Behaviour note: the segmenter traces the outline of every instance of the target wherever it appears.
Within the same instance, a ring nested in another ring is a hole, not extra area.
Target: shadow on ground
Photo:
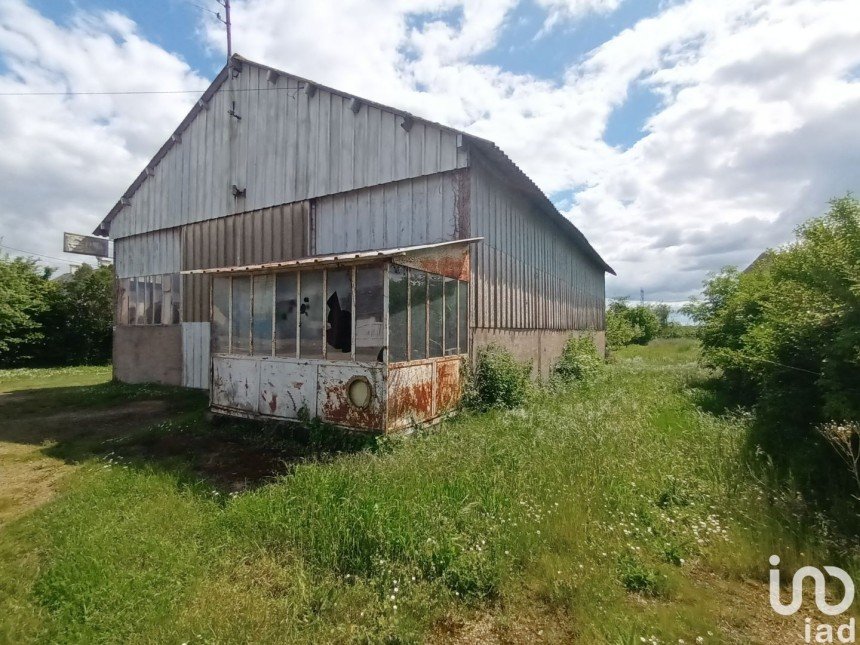
[[[182,389],[147,385],[106,383],[92,386],[36,389],[0,394],[0,443],[30,445],[36,453],[75,465],[94,458],[134,467],[155,467],[173,472],[183,480],[204,480],[221,491],[232,492],[254,488],[285,474],[299,461],[332,459],[339,454],[372,448],[375,444],[374,437],[341,431],[311,423],[304,426],[212,418],[208,415],[206,394]]]

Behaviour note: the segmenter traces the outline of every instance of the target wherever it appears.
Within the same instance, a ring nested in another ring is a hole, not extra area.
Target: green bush
[[[638,332],[623,313],[615,311],[610,308],[607,312],[605,320],[606,334],[606,344],[609,349],[618,349],[630,344]]]
[[[593,381],[601,369],[603,362],[599,356],[592,336],[571,336],[566,343],[561,356],[554,367],[554,375],[564,381],[577,381],[586,383]]]
[[[836,470],[816,461],[822,458],[822,443],[813,428],[819,423],[860,419],[860,202],[851,197],[834,200],[827,215],[810,220],[797,229],[795,243],[764,255],[743,273],[729,267],[705,282],[702,300],[691,303],[685,310],[700,323],[699,333],[705,362],[721,369],[732,392],[744,392],[759,414],[762,444],[777,457],[796,462],[818,480]]]
[[[110,361],[113,317],[113,268],[107,267],[93,268],[87,265],[82,266],[64,281],[51,280],[52,270],[39,268],[31,259],[0,257],[0,366],[92,364]]]
[[[532,364],[519,362],[505,349],[495,345],[489,345],[478,349],[474,368],[468,378],[469,384],[464,402],[471,409],[482,410],[493,408],[511,408],[520,406],[525,402],[528,392]]]
[[[664,326],[660,321],[668,318],[670,310],[667,305],[661,304],[650,307],[645,305],[629,306],[627,297],[613,300],[609,305],[606,316],[606,324],[607,344],[610,349],[616,349],[633,343],[644,345],[656,337]]]

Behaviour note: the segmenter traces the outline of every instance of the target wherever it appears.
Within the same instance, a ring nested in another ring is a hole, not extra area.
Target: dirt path
[[[81,440],[120,437],[124,434],[169,417],[169,407],[166,402],[158,400],[132,402],[113,407],[42,416],[28,415],[23,418],[14,418],[14,399],[24,397],[18,393],[3,395],[3,408],[8,418],[0,419],[0,530],[11,521],[51,500],[62,488],[62,480],[77,468],[76,460],[50,455],[58,446]]]

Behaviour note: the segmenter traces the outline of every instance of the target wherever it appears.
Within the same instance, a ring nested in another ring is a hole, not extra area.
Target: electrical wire
[[[9,97],[46,96],[79,96],[102,95],[138,95],[181,94],[203,94],[206,90],[129,90],[127,91],[96,91],[52,92],[0,92],[0,96]],[[274,87],[265,87],[263,88],[233,88],[228,91],[235,92],[280,91],[286,91],[297,92],[300,88]]]
[[[70,260],[47,255],[35,252],[24,250],[12,247],[0,243],[0,247],[8,250],[26,254],[32,256],[36,256],[65,263],[70,263]]]

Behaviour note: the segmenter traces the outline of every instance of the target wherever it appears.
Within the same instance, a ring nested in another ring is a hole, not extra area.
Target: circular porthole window
[[[370,404],[372,397],[372,388],[368,380],[364,377],[354,377],[347,386],[349,400],[352,405],[358,408],[365,408]]]

